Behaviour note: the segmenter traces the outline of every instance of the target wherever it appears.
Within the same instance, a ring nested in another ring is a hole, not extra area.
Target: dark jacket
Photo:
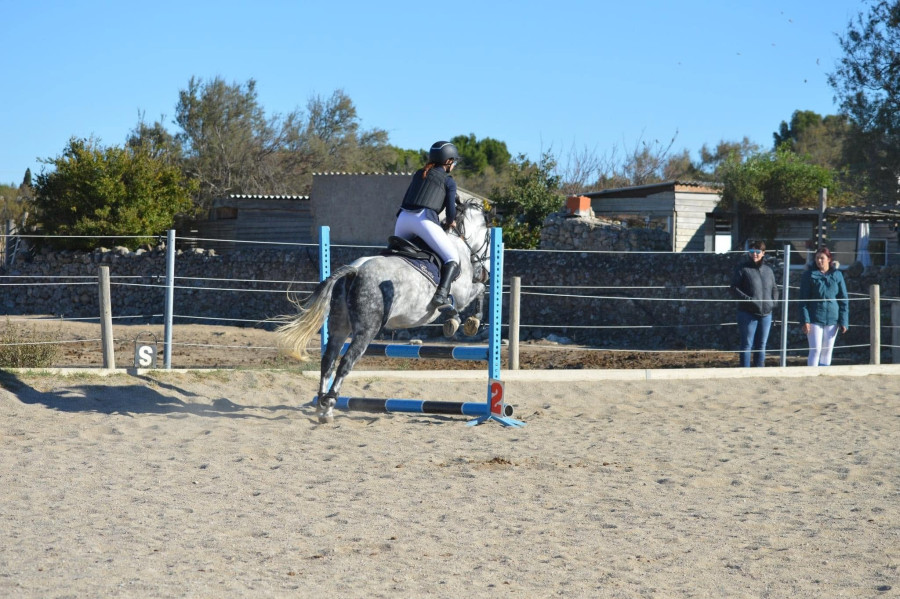
[[[808,323],[824,326],[837,324],[843,327],[849,327],[849,304],[848,293],[845,281],[841,272],[833,268],[824,274],[814,266],[803,273],[800,284],[799,299],[799,321],[801,325]]]
[[[779,293],[773,269],[762,261],[758,263],[748,259],[737,267],[734,271],[730,288],[735,298],[742,300],[738,305],[738,309],[757,316],[765,316],[772,313],[779,298]]]

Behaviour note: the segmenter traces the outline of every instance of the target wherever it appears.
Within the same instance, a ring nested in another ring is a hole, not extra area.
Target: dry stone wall
[[[504,284],[508,286],[513,276],[522,278],[521,318],[523,339],[551,336],[615,349],[737,349],[737,334],[732,300],[727,289],[731,272],[741,256],[712,254],[505,250]],[[5,277],[0,312],[9,315],[57,315],[69,318],[90,318],[99,316],[97,278],[101,265],[110,267],[113,316],[120,322],[160,322],[165,303],[165,249],[161,246],[131,252],[123,248],[90,252],[61,252],[22,256],[12,265],[0,269]],[[284,291],[288,282],[302,297],[318,279],[318,251],[315,246],[289,250],[239,250],[223,254],[197,249],[176,253],[175,324],[187,322],[256,326],[270,317],[295,312]],[[851,268],[846,271],[850,292],[867,294],[870,284],[880,284],[882,300],[897,296],[900,266],[867,269]],[[851,302],[851,331],[843,344],[868,344],[868,302]],[[332,264],[336,266],[372,252],[368,249],[332,247]],[[789,347],[806,347],[796,325],[789,327]],[[770,337],[770,347],[778,347],[781,327],[777,323]],[[890,309],[886,301],[882,308],[883,324],[889,325]],[[781,264],[772,259],[778,281],[783,279]],[[792,271],[792,286],[799,285],[800,271]],[[503,323],[508,323],[508,302],[505,297]],[[439,335],[433,327],[416,333]],[[794,310],[789,320],[797,321]]]
[[[658,228],[629,227],[626,223],[589,216],[578,216],[561,212],[551,214],[545,219],[541,233],[540,248],[547,250],[623,251],[668,251],[672,249],[671,238],[668,232]]]

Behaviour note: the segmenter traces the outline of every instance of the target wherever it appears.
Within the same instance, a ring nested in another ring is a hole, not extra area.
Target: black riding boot
[[[448,297],[450,288],[453,281],[460,272],[459,264],[454,261],[444,263],[441,269],[441,273],[440,282],[430,304],[431,308],[440,308],[449,305]]]

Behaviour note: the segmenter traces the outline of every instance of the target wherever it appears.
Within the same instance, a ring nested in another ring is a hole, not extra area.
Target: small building
[[[662,228],[668,232],[672,240],[672,251],[723,251],[716,243],[715,220],[711,215],[721,200],[722,187],[714,183],[698,182],[669,181],[660,183],[598,191],[582,194],[590,199],[591,207],[595,216],[630,223],[639,226]]]
[[[186,236],[201,238],[197,243],[200,247],[221,251],[249,247],[266,247],[256,242],[310,243],[310,227],[313,222],[310,197],[298,195],[237,194],[215,200],[208,214],[208,219],[194,222],[196,229]]]
[[[768,240],[773,244],[772,250],[781,250],[785,245],[790,247],[792,267],[799,268],[809,264],[819,244],[825,244],[844,267],[859,261],[864,266],[891,266],[899,263],[898,225],[900,221],[900,205],[886,206],[833,207],[822,210],[796,208],[773,210],[763,214],[746,213],[739,215],[741,240],[757,238]]]
[[[324,225],[330,227],[330,239],[333,244],[384,247],[389,236],[393,234],[397,212],[410,180],[412,173],[315,173],[309,196],[291,195],[232,195],[215,200],[206,220],[193,223],[195,229],[184,235],[203,239],[198,245],[220,251],[236,248],[238,243],[212,240],[238,240],[240,247],[263,246],[251,242],[317,243],[319,228]],[[460,201],[483,198],[458,187]]]

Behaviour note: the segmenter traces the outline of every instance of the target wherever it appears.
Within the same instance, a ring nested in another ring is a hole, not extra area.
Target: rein
[[[470,252],[470,261],[473,268],[473,282],[478,283],[487,283],[490,279],[490,270],[486,267],[490,245],[490,229],[486,230],[484,239],[482,243],[477,249],[470,245],[465,236],[465,226],[453,224],[453,230]]]

